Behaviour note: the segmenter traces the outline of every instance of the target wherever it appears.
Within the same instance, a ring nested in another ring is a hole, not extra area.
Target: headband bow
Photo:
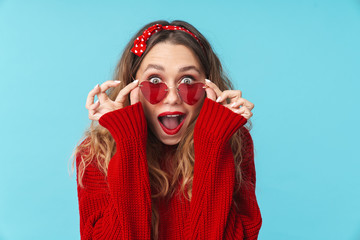
[[[131,50],[131,52],[132,52],[138,56],[141,56],[146,49],[146,43],[151,36],[159,31],[164,30],[178,30],[183,31],[189,34],[195,38],[199,43],[201,46],[200,40],[196,37],[197,36],[185,28],[178,26],[170,26],[172,25],[162,26],[161,24],[157,24],[150,27],[143,32],[143,34],[136,38],[134,42],[134,46]]]

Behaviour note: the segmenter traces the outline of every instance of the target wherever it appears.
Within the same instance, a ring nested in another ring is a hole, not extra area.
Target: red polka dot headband
[[[153,34],[158,32],[162,30],[178,30],[183,31],[189,34],[195,38],[199,43],[202,46],[199,39],[196,37],[197,36],[185,28],[178,26],[171,26],[169,25],[165,26],[160,25],[162,24],[157,24],[150,27],[143,32],[143,34],[136,38],[134,42],[134,46],[131,50],[131,52],[132,52],[138,56],[141,56],[146,49],[146,43],[148,40]]]

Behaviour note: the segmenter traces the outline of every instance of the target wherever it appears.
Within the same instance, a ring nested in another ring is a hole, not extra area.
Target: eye
[[[151,76],[147,79],[152,83],[155,84],[158,84],[162,82],[162,81],[159,77],[155,76]]]
[[[194,83],[194,81],[193,77],[187,76],[183,78],[180,83],[182,83],[189,84],[190,85]]]

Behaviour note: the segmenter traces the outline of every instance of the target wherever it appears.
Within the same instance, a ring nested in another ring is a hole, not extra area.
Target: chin
[[[165,145],[169,145],[169,146],[173,145],[177,145],[181,140],[182,136],[180,132],[177,134],[172,136],[164,133],[161,128],[155,128],[150,126],[149,129],[151,131],[151,135],[157,139],[159,141]]]
[[[161,142],[166,145],[177,145],[180,141],[181,139],[179,138],[175,138],[177,139],[160,139]]]
[[[182,135],[181,133],[176,134],[176,136],[174,136],[168,135],[163,133],[161,129],[160,130],[159,128],[160,132],[155,132],[154,136],[161,142],[166,145],[176,145],[181,141]]]

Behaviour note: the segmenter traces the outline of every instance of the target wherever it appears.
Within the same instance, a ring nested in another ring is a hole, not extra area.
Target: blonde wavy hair
[[[114,100],[118,94],[120,90],[132,81],[144,57],[155,45],[161,42],[166,42],[183,45],[189,48],[198,56],[199,61],[205,72],[206,77],[212,81],[223,91],[234,88],[224,72],[220,61],[203,35],[194,27],[186,22],[177,20],[172,22],[162,21],[157,21],[149,23],[139,30],[129,42],[125,48],[121,58],[116,68],[113,79],[117,79],[121,81],[120,85],[116,88],[110,89],[107,93],[110,99]],[[180,192],[190,201],[192,190],[194,160],[194,151],[193,136],[195,120],[188,128],[180,142],[175,146],[170,147],[165,145],[156,138],[149,128],[146,149],[151,188],[152,208],[152,239],[158,239],[159,216],[157,203],[160,198],[169,198],[173,196],[177,187],[181,184]],[[80,141],[74,151],[73,156],[80,156],[80,162],[77,171],[77,176],[80,187],[84,187],[82,181],[86,167],[93,162],[106,177],[110,160],[116,151],[116,144],[113,138],[107,129],[99,125],[97,121],[92,121],[89,128],[85,131],[84,136]],[[145,29],[155,24],[179,26],[186,28],[196,35],[200,41],[201,45],[189,34],[182,31],[161,31],[155,34],[148,40],[146,50],[140,58],[129,51],[133,46],[134,39],[142,34]],[[233,197],[240,189],[240,184],[242,180],[241,164],[243,156],[243,131],[238,130],[234,135],[230,141],[234,157],[236,173],[236,187]],[[251,122],[249,120],[245,127],[250,130],[251,126]],[[164,152],[165,156],[159,158],[159,150]],[[166,172],[160,167],[166,162]],[[75,157],[72,163],[73,172],[76,159]],[[235,198],[233,198],[235,206],[239,208]],[[130,101],[128,98],[127,104],[128,106]]]

